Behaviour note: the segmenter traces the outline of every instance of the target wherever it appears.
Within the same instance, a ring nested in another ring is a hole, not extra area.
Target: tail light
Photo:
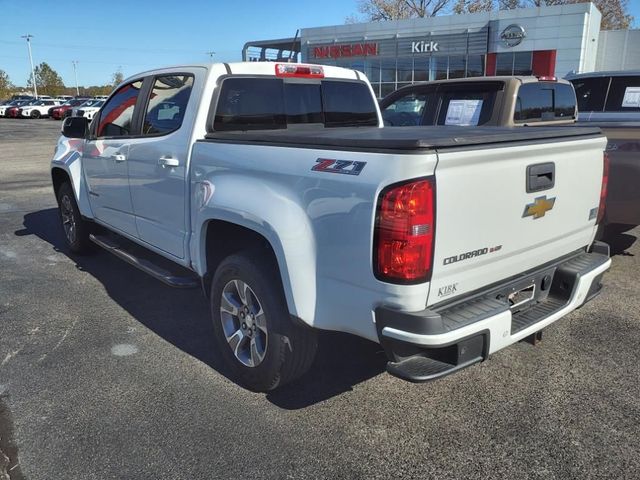
[[[537,79],[542,82],[542,81],[555,82],[557,81],[557,77],[553,76],[538,76]]]
[[[600,200],[597,219],[597,224],[600,224],[604,217],[606,208],[606,199],[608,191],[608,186],[610,162],[608,154],[604,151],[603,160],[603,169],[602,182],[600,196]]]
[[[435,187],[433,181],[428,178],[392,186],[381,192],[378,201],[374,235],[374,274],[380,280],[404,284],[425,282],[430,278],[432,263],[434,232],[435,202]]]
[[[324,78],[324,72],[322,66],[312,65],[286,64],[276,64],[275,71],[277,77],[288,77],[311,78]]]

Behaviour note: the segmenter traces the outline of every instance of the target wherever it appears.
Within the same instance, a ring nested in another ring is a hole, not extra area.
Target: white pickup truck
[[[381,128],[382,120],[371,86],[361,73],[336,67],[293,64],[241,63],[175,67],[145,72],[127,79],[109,98],[90,125],[85,118],[67,118],[51,165],[52,180],[69,249],[79,254],[94,243],[170,285],[182,287],[202,286],[210,301],[218,353],[232,367],[240,383],[259,392],[274,389],[302,375],[314,361],[317,329],[348,332],[381,344],[388,357],[388,372],[413,382],[434,379],[466,367],[519,340],[536,339],[543,328],[581,306],[599,293],[603,274],[610,266],[608,246],[593,241],[606,187],[603,151],[607,142],[598,129],[565,127],[528,129],[445,127]]]

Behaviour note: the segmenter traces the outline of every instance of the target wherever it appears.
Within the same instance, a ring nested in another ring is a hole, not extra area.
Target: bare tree
[[[453,8],[453,13],[458,14],[473,13],[493,11],[494,7],[494,0],[457,0],[457,1]]]
[[[505,10],[519,8],[537,7],[580,3],[593,2],[602,14],[601,29],[626,29],[633,23],[634,17],[628,13],[629,0],[359,0],[358,10],[364,17],[364,21],[382,21],[421,17],[432,17],[444,13],[452,12],[458,14],[473,13],[498,9]],[[347,23],[355,23],[362,20],[354,16],[347,17]]]
[[[432,17],[445,12],[446,8],[451,2],[451,0],[359,0],[358,7],[358,11],[364,16],[366,21],[383,21],[422,17]],[[347,23],[352,23],[357,20],[352,16],[347,18]]]

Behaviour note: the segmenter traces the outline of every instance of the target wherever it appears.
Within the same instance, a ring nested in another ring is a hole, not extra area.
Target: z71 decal
[[[358,161],[351,161],[327,159],[322,159],[320,158],[316,160],[316,165],[310,170],[322,172],[354,175],[359,175],[366,165],[366,162]]]

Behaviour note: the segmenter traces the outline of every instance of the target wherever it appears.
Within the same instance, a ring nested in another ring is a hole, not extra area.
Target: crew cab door
[[[129,180],[133,207],[138,234],[143,241],[178,258],[184,258],[188,223],[187,181],[188,167],[187,163],[198,99],[204,82],[204,69],[199,76],[197,69],[190,72],[182,70],[172,73],[163,73],[147,78],[144,90],[145,101],[141,116],[141,137],[130,145],[128,156]]]
[[[137,236],[128,178],[128,157],[130,145],[136,133],[136,120],[141,99],[142,80],[138,80],[122,86],[105,104],[97,120],[97,125],[92,125],[92,132],[84,147],[82,161],[84,173],[89,189],[89,198],[92,210],[96,218],[122,232],[133,236]]]

